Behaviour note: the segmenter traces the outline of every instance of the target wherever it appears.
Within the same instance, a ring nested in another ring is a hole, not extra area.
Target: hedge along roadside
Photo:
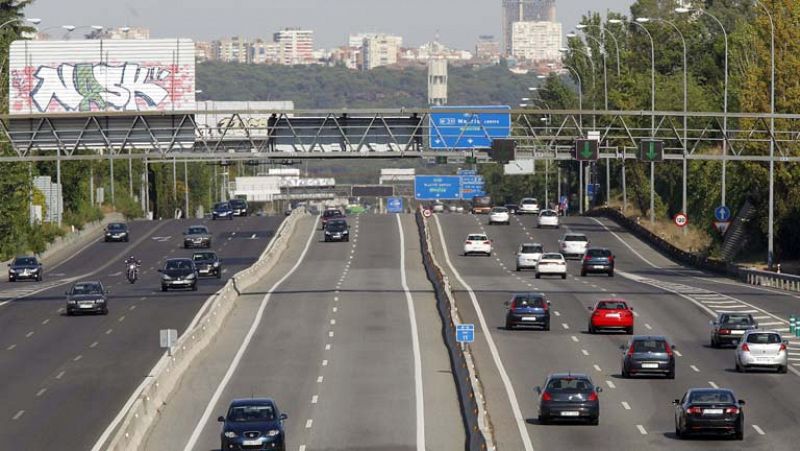
[[[466,450],[476,450],[494,449],[489,419],[482,390],[468,345],[463,347],[456,340],[456,325],[461,323],[452,294],[452,290],[447,277],[431,251],[432,248],[430,234],[426,221],[419,210],[415,215],[420,239],[423,262],[428,280],[433,284],[439,314],[442,322],[442,332],[445,345],[447,349],[457,389],[462,418],[466,432]]]
[[[305,215],[305,209],[295,209],[289,217],[281,224],[274,237],[257,262],[233,276],[223,287],[207,299],[183,334],[179,337],[170,357],[166,351],[98,440],[92,449],[94,451],[106,450],[110,451],[140,449],[150,430],[161,406],[167,403],[173,391],[179,384],[182,377],[197,356],[206,348],[223,324],[227,316],[231,311],[240,292],[255,283],[272,269],[284,253],[296,228],[299,219]],[[110,437],[110,443],[106,446]]]

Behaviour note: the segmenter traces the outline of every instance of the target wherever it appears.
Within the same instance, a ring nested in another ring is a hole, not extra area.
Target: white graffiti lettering
[[[31,92],[31,96],[37,108],[40,112],[46,111],[49,104],[53,99],[57,100],[66,110],[71,111],[77,110],[80,103],[81,97],[74,85],[74,65],[64,64],[57,68],[42,66],[35,72],[34,77],[39,80],[38,84]]]

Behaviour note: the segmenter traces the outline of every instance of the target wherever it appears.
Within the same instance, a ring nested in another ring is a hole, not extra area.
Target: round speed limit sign
[[[431,217],[432,213],[432,211],[431,210],[426,208],[427,209],[423,209],[422,214],[423,212],[423,216],[427,218]]]
[[[681,227],[685,227],[688,223],[688,217],[683,213],[677,213],[673,218],[673,220],[676,226]]]

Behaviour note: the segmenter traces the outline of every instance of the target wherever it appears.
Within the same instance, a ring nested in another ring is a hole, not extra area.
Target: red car
[[[596,307],[588,307],[592,314],[589,320],[588,330],[591,335],[602,329],[624,330],[629,335],[633,334],[634,326],[634,319],[633,308],[629,306],[623,299],[605,299],[597,302]]]

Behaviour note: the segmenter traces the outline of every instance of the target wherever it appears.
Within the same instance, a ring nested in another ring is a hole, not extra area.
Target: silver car
[[[783,340],[779,332],[767,330],[752,330],[746,332],[742,337],[736,349],[735,358],[735,364],[737,372],[744,372],[751,368],[774,368],[780,373],[786,373],[788,369],[788,360],[787,341]]]
[[[536,264],[543,254],[543,246],[538,243],[526,243],[521,245],[517,253],[516,271],[520,271],[527,268],[535,268]]]
[[[581,233],[566,233],[559,241],[559,249],[562,255],[566,258],[574,257],[579,259],[582,258],[590,242],[586,235]]]

